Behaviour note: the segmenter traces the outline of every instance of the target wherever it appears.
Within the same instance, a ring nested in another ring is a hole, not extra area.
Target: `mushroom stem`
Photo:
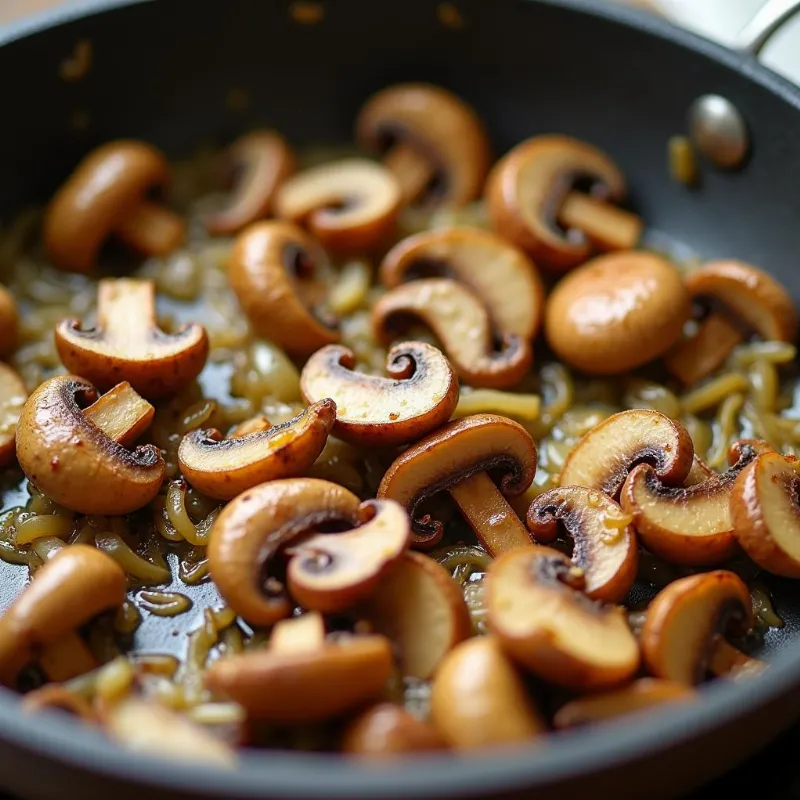
[[[404,142],[399,141],[383,156],[383,164],[395,177],[400,187],[403,204],[411,203],[423,194],[434,176],[434,169],[432,163],[418,150]]]
[[[767,668],[767,664],[762,660],[750,657],[732,645],[721,635],[717,634],[713,643],[708,665],[709,672],[718,677],[726,676],[732,679],[736,679],[753,676],[760,674]]]
[[[118,222],[113,232],[127,245],[138,252],[153,256],[162,256],[168,254],[181,245],[185,237],[186,226],[184,220],[168,208],[150,201],[143,201]]]
[[[85,416],[96,426],[111,439],[125,446],[130,446],[149,427],[155,412],[154,407],[140,396],[126,381],[119,384],[102,396],[84,411]]]
[[[722,314],[712,312],[699,326],[696,334],[693,338],[679,344],[665,360],[665,365],[670,373],[687,386],[694,384],[717,369],[732,351],[744,339],[742,331]]]
[[[574,190],[567,195],[558,212],[558,222],[567,229],[581,231],[597,249],[608,251],[633,249],[640,239],[643,227],[642,219],[636,215],[595,197]]]
[[[129,279],[101,280],[98,287],[97,311],[98,319],[97,328],[103,331],[106,339],[124,346],[124,350],[139,349],[150,339],[150,335],[156,324],[156,307],[155,288],[153,282]]]
[[[57,682],[67,681],[91,671],[97,667],[98,663],[86,644],[77,632],[72,631],[59,639],[44,646],[41,654],[38,659],[39,666],[50,682]]]

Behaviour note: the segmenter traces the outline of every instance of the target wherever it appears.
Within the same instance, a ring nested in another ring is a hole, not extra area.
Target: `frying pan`
[[[176,155],[189,152],[202,140],[228,141],[246,127],[264,123],[281,129],[296,145],[349,141],[357,108],[370,93],[394,81],[423,80],[444,84],[475,105],[488,126],[498,155],[523,138],[542,132],[565,132],[606,149],[630,178],[632,206],[670,243],[710,257],[736,257],[769,269],[800,299],[800,274],[795,267],[800,245],[800,91],[758,64],[752,53],[731,52],[647,15],[586,0],[457,0],[464,26],[443,26],[435,0],[323,0],[324,18],[316,25],[301,25],[292,18],[288,0],[161,0],[154,2],[94,0],[0,32],[0,72],[3,82],[0,128],[0,220],[31,203],[43,202],[87,150],[113,137],[141,137]],[[327,756],[290,753],[244,755],[235,771],[170,763],[121,751],[98,735],[60,717],[22,717],[15,696],[0,691],[0,784],[17,794],[32,797],[198,798],[327,798],[524,796],[559,799],[587,792],[618,797],[664,797],[680,793],[734,765],[800,716],[800,593],[795,584],[775,579],[770,585],[786,627],[768,633],[763,654],[774,663],[765,676],[740,685],[715,682],[697,703],[620,725],[556,736],[521,752],[464,758],[430,757],[369,770]],[[749,160],[739,171],[723,172],[704,166],[702,188],[692,192],[668,179],[666,141],[683,130],[691,101],[708,92],[723,95],[746,117],[752,142]],[[94,66],[82,81],[64,85],[57,67],[83,37],[94,44]],[[174,650],[183,639],[148,623],[140,631],[140,646]],[[0,606],[20,587],[20,570],[1,565]],[[248,109],[232,112],[224,101],[232,88],[248,92]],[[199,587],[194,611],[214,601],[212,587]],[[797,3],[784,3],[759,29],[769,29]],[[188,630],[198,625],[197,613],[182,622]],[[89,125],[73,126],[77,111]],[[758,47],[764,38],[750,31]]]

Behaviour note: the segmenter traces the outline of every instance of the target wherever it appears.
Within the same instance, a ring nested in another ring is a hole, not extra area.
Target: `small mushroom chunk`
[[[439,278],[427,278],[400,285],[384,294],[372,309],[372,324],[376,337],[387,345],[411,323],[417,319],[431,330],[440,342],[460,378],[475,387],[510,388],[519,383],[529,370],[533,356],[531,342],[514,334],[500,335],[500,349],[495,349],[495,337],[488,311],[476,294],[457,281]]]
[[[272,130],[257,130],[239,137],[228,149],[226,155],[237,181],[227,204],[205,218],[205,224],[209,233],[217,235],[231,235],[237,233],[246,226],[269,215],[278,187],[294,172],[295,160],[291,147],[280,134]]]
[[[629,473],[637,464],[644,463],[652,465],[658,478],[669,486],[681,486],[691,470],[693,463],[693,445],[690,435],[679,423],[656,411],[645,409],[633,409],[614,414],[587,432],[569,454],[560,474],[559,482],[561,486],[574,485],[600,490],[613,499],[617,498]]]
[[[706,315],[700,322],[696,334],[676,347],[665,360],[666,367],[672,375],[686,385],[690,385],[708,376],[722,364],[731,352],[745,337],[754,333],[766,340],[792,342],[796,339],[798,330],[797,310],[791,296],[784,287],[769,274],[753,266],[737,261],[726,260],[710,262],[685,278],[685,286],[693,299],[706,309]]]
[[[720,633],[744,634],[753,624],[752,602],[748,588],[736,574],[725,570],[718,570],[678,579],[663,589],[649,605],[640,640],[644,662],[649,672],[656,677],[689,685],[699,684],[706,675],[716,635]]]
[[[490,565],[486,579],[488,617],[490,629],[508,655],[536,675],[558,685],[587,690],[611,687],[622,683],[633,676],[639,667],[640,656],[637,642],[620,607],[603,605],[584,596],[585,573],[560,552],[544,546],[527,546],[503,554]]]
[[[398,456],[386,472],[378,488],[377,497],[395,499],[408,510],[414,525],[413,545],[427,550],[435,546],[443,535],[442,523],[427,516],[419,517],[417,510],[423,501],[441,491],[448,491],[485,548],[493,555],[531,541],[530,535],[504,497],[521,495],[530,485],[536,473],[537,453],[534,441],[522,426],[507,418],[488,413],[464,417],[449,423],[421,440]],[[490,475],[499,476],[499,490]]]
[[[389,758],[404,754],[436,751],[447,749],[447,744],[438,730],[430,723],[414,716],[400,706],[390,703],[380,703],[364,711],[345,728],[340,745],[341,752],[351,755],[370,758]]]
[[[0,358],[5,358],[13,352],[19,342],[19,315],[16,302],[12,294],[0,284]]]
[[[68,375],[50,379],[41,384],[25,403],[17,430],[16,443],[18,461],[26,476],[39,490],[60,505],[82,514],[119,515],[130,513],[147,505],[158,493],[165,471],[165,463],[158,449],[152,445],[140,446],[131,451],[122,442],[130,442],[132,431],[137,435],[148,425],[154,413],[154,408],[125,383],[99,398],[91,383],[79,377]]]
[[[16,432],[21,412],[28,396],[26,388],[20,376],[10,367],[0,362],[0,467],[5,467],[13,461],[15,456],[15,442]]]
[[[558,283],[548,298],[545,314],[545,332],[549,344],[562,361],[586,373],[601,375],[621,374],[648,363],[664,353],[677,342],[690,313],[690,298],[677,271],[664,257],[648,252],[624,252],[601,256],[576,269]]]
[[[74,272],[88,272],[93,268],[102,245],[112,234],[133,249],[145,255],[166,255],[182,244],[185,237],[185,222],[166,207],[147,200],[146,195],[151,189],[164,186],[168,182],[169,166],[163,154],[143,141],[117,140],[100,146],[83,159],[67,181],[55,195],[46,211],[44,221],[44,239],[46,248],[54,264],[62,270]]]
[[[307,227],[329,251],[341,254],[369,251],[381,245],[394,231],[401,200],[400,186],[394,176],[387,168],[365,159],[352,158],[328,163],[307,169],[288,179],[278,190],[274,204],[275,213],[278,217]]]
[[[436,674],[431,691],[431,718],[453,749],[460,750],[481,750],[487,747],[528,745],[547,730],[519,675],[493,637],[482,637],[471,638],[460,644],[447,655]]]
[[[326,345],[338,341],[338,332],[326,319],[319,305],[325,289],[315,277],[316,267],[325,261],[326,255],[316,243],[294,224],[280,221],[254,223],[242,232],[237,239],[228,261],[228,274],[231,287],[256,334],[272,341],[292,355],[303,357]]]
[[[242,492],[262,482],[301,475],[313,464],[324,448],[336,417],[336,404],[329,398],[314,403],[300,414],[285,423],[263,430],[225,439],[217,429],[195,429],[182,438],[178,451],[178,459],[182,474],[193,487],[204,494],[215,499],[230,500]]]
[[[127,381],[138,392],[147,398],[157,398],[176,393],[196,378],[204,367],[209,349],[208,337],[204,328],[196,323],[185,325],[173,334],[167,334],[157,326],[155,286],[153,282],[128,279],[108,279],[100,281],[98,288],[98,321],[94,328],[83,330],[78,319],[64,319],[55,327],[55,342],[60,357],[67,369],[86,378],[103,391],[122,381]]]
[[[447,359],[436,347],[420,342],[404,342],[393,347],[387,355],[386,364],[387,378],[355,372],[355,354],[350,350],[340,345],[330,345],[317,351],[306,363],[301,373],[301,391],[308,403],[331,397],[336,404],[335,436],[358,446],[390,447],[416,440],[447,422],[455,409],[459,398],[459,383]]]
[[[404,204],[418,202],[439,205],[460,206],[478,198],[490,163],[489,143],[480,119],[472,108],[452,93],[438,86],[419,83],[403,83],[388,87],[369,98],[362,108],[356,122],[356,138],[367,149],[384,152],[384,163],[399,183]]]
[[[634,248],[639,241],[643,225],[640,218],[613,205],[624,199],[626,189],[624,176],[606,154],[589,144],[560,135],[547,135],[532,138],[520,143],[496,163],[487,180],[486,195],[492,226],[502,236],[529,253],[536,263],[554,271],[565,271],[587,260],[595,250],[625,250]],[[588,194],[579,190],[588,184]]]
[[[600,491],[576,486],[566,486],[547,491],[535,498],[528,511],[527,524],[537,543],[550,544],[556,537],[562,527],[573,542],[572,563],[584,572],[584,593],[592,599],[613,603],[620,602],[628,593],[635,580],[638,562],[638,547],[631,516],[625,514],[618,504]]]

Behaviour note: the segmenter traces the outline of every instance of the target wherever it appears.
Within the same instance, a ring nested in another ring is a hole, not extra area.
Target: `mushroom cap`
[[[12,294],[4,287],[0,285],[0,357],[4,358],[11,354],[16,347],[19,337],[19,315],[16,302]]]
[[[24,383],[16,371],[4,363],[0,362],[0,468],[9,464],[15,459],[15,440],[17,427],[21,412],[28,397],[28,393]]]
[[[389,757],[407,753],[435,751],[447,748],[447,743],[439,732],[432,724],[414,716],[400,706],[390,703],[380,703],[368,709],[353,720],[344,731],[340,746],[341,752],[362,757]]]
[[[620,374],[647,363],[666,352],[680,337],[691,308],[689,295],[678,273],[667,260],[655,254],[643,252],[621,252],[601,256],[576,269],[559,282],[549,296],[545,312],[545,331],[548,342],[560,359],[583,372],[604,375]]]

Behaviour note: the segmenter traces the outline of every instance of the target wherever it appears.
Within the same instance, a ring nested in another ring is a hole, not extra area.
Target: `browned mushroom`
[[[153,147],[141,141],[118,140],[100,146],[83,159],[67,181],[54,196],[45,214],[44,225],[45,245],[54,264],[61,269],[74,272],[88,272],[94,267],[101,246],[112,233],[130,247],[146,255],[165,255],[180,245],[185,238],[185,224],[182,219],[162,205],[147,200],[146,193],[152,188],[165,186],[169,175],[169,168],[165,157]]]
[[[20,376],[10,367],[0,362],[0,467],[6,466],[14,460],[16,431],[21,413],[28,396],[26,388]]]
[[[4,358],[14,351],[19,339],[19,315],[15,299],[5,287],[0,286],[0,358]]]
[[[638,242],[643,227],[641,219],[613,205],[624,199],[626,189],[624,176],[608,156],[589,144],[563,136],[548,135],[531,138],[517,145],[494,166],[487,181],[486,194],[492,224],[498,233],[530,254],[537,264],[558,271],[568,270],[586,260],[595,249],[608,250],[632,249]],[[590,183],[589,194],[578,190]]]
[[[458,403],[459,393],[458,380],[445,356],[436,348],[423,342],[404,342],[393,347],[387,355],[386,364],[387,378],[369,375],[355,371],[355,355],[350,349],[331,344],[312,355],[303,368],[301,375],[301,392],[309,403],[328,397],[336,403],[335,435],[342,440],[364,446],[393,446],[416,440],[448,421]]]
[[[341,752],[361,757],[378,758],[394,757],[402,754],[435,751],[446,749],[447,744],[441,734],[432,724],[411,714],[400,706],[390,703],[381,703],[371,707],[362,713],[348,725],[343,734],[340,746]]]
[[[243,438],[252,434],[268,431],[273,427],[269,419],[263,415],[258,415],[240,423],[231,430],[228,436],[229,439]]]

